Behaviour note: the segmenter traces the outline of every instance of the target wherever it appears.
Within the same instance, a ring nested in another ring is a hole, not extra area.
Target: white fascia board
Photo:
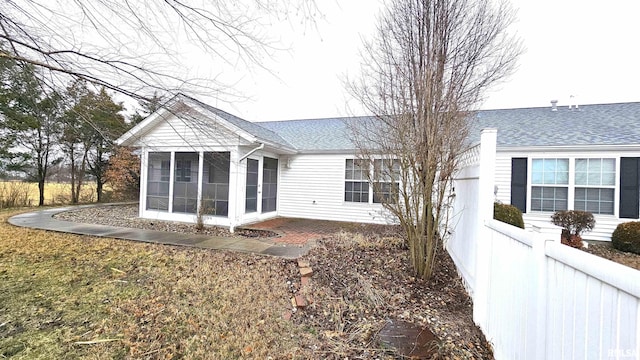
[[[555,146],[514,146],[510,147],[498,146],[497,149],[498,152],[559,152],[582,151],[594,152],[603,151],[640,151],[640,144],[634,144],[630,145],[577,145]]]

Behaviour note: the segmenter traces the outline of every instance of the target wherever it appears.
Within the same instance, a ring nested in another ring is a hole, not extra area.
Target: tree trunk
[[[96,179],[96,183],[97,201],[98,203],[102,202],[103,188],[103,182],[101,177],[97,177]]]
[[[38,179],[39,199],[38,207],[39,206],[44,206],[44,195],[45,185],[45,181],[44,177],[42,177]]]
[[[70,159],[71,181],[71,203],[73,204],[77,204],[78,200],[76,189],[76,174],[77,170],[76,170],[74,145],[71,145],[69,149]]]

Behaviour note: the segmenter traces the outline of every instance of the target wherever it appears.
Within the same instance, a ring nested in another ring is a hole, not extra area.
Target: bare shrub
[[[31,187],[29,183],[13,181],[7,182],[0,182],[0,209],[5,208],[10,208],[30,206],[31,205],[30,194]]]

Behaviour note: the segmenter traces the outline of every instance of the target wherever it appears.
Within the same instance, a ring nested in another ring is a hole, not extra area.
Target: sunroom
[[[232,229],[237,226],[267,219],[277,216],[279,168],[280,158],[296,152],[276,135],[263,129],[257,135],[255,129],[248,129],[252,124],[215,109],[202,108],[201,103],[189,103],[189,98],[178,98],[174,105],[155,113],[118,139],[118,144],[140,148],[141,161],[139,215],[143,218],[194,223],[201,219],[204,224],[227,226]]]

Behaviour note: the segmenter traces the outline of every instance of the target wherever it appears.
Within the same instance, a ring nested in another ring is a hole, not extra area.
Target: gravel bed
[[[163,231],[193,234],[200,234],[223,237],[235,237],[239,236],[257,238],[267,238],[277,236],[274,232],[243,229],[232,233],[226,228],[215,226],[205,226],[203,230],[197,231],[195,224],[170,221],[143,219],[138,217],[138,204],[129,204],[127,205],[115,205],[80,208],[59,213],[53,216],[57,219],[81,223],[107,225],[121,227]]]

